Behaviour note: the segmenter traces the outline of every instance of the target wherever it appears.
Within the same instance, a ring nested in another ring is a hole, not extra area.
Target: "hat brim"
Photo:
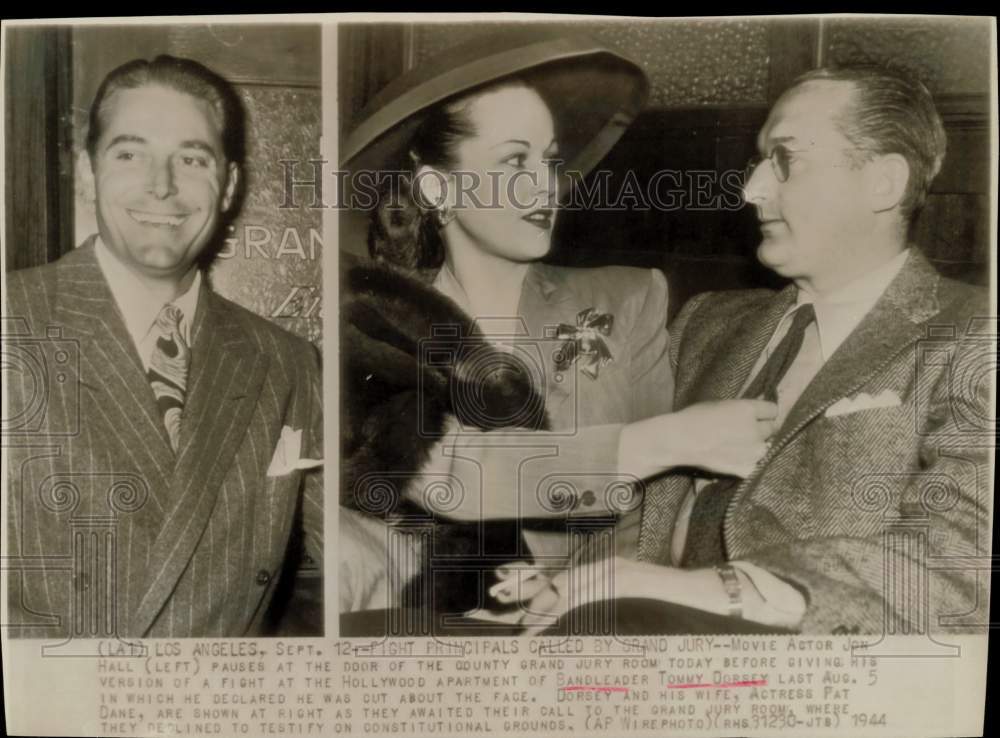
[[[348,136],[341,147],[341,168],[349,172],[380,171],[397,162],[429,108],[440,102],[514,75],[523,77],[543,96],[553,112],[565,171],[586,174],[604,158],[644,106],[649,87],[644,73],[635,63],[587,38],[556,37],[546,32],[522,31],[455,47],[398,78],[377,94],[359,115],[362,122]]]

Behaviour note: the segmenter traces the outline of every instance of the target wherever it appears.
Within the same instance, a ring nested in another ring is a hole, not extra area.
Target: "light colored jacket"
[[[618,474],[618,440],[622,425],[671,411],[674,383],[668,352],[666,280],[661,272],[626,267],[572,268],[535,263],[524,282],[518,310],[526,331],[517,354],[529,361],[544,399],[550,430],[546,432],[463,432],[452,438],[450,472],[461,481],[470,504],[450,511],[453,516],[464,519],[560,517],[567,512],[562,503],[567,493],[577,494],[576,514],[620,513],[627,505],[628,483],[637,481]],[[578,363],[560,371],[556,358],[566,343],[557,337],[560,326],[576,326],[580,313],[589,308],[613,316],[613,329],[604,339],[613,359],[591,378]]]

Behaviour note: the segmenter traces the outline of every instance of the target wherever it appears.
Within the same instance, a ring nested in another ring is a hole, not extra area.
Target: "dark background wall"
[[[320,31],[318,25],[188,25],[6,28],[8,104],[6,110],[6,261],[8,269],[47,263],[79,244],[96,230],[93,196],[82,187],[78,172],[90,104],[99,84],[110,70],[127,61],[164,53],[196,59],[234,83],[247,114],[246,194],[238,217],[219,236],[219,255],[209,272],[214,288],[223,295],[318,343],[321,338],[320,300],[322,247],[321,210],[307,208],[311,200],[300,190],[294,208],[284,208],[284,160],[301,161],[319,158],[321,121]],[[309,165],[295,169],[297,178],[307,177]]]
[[[888,62],[913,72],[928,85],[944,118],[949,140],[948,157],[914,233],[916,242],[944,273],[984,284],[989,276],[989,134],[990,24],[985,19],[858,18],[673,21],[630,20],[552,24],[568,33],[586,33],[641,64],[651,80],[649,105],[599,168],[612,170],[608,189],[619,192],[629,171],[643,184],[658,170],[677,170],[681,176],[678,196],[686,198],[677,209],[630,207],[618,210],[566,212],[561,216],[551,261],[577,265],[625,264],[660,267],[667,275],[672,289],[671,314],[692,294],[708,289],[776,284],[773,278],[755,262],[754,249],[760,238],[751,210],[718,207],[720,185],[697,188],[696,173],[708,173],[715,181],[723,172],[741,169],[755,151],[754,140],[771,104],[798,74],[826,63]],[[447,47],[496,31],[496,26],[464,24],[382,24],[378,26],[343,26],[340,31],[340,109],[343,132],[349,130],[363,104],[392,78]],[[351,219],[341,233],[341,239],[363,239],[363,223]]]

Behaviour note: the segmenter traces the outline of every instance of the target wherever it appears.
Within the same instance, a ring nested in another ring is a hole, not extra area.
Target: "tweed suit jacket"
[[[321,562],[322,482],[318,470],[304,472],[287,464],[269,469],[279,443],[295,458],[322,458],[320,375],[315,347],[202,287],[192,332],[192,357],[177,453],[173,453],[141,361],[97,261],[92,240],[51,265],[8,274],[4,329],[5,351],[15,358],[5,379],[11,410],[4,437],[8,462],[8,622],[11,635],[39,638],[241,636],[257,633],[279,578],[293,528],[301,525],[309,554]],[[302,433],[299,454],[287,444],[293,430]]]
[[[792,408],[753,473],[741,482],[726,512],[723,529],[727,558],[755,563],[797,587],[806,595],[807,609],[800,627],[804,633],[917,633],[954,629],[964,633],[985,626],[987,596],[978,585],[985,579],[974,570],[989,554],[991,495],[988,460],[993,441],[989,394],[994,362],[986,291],[942,278],[915,250],[874,307],[828,360]],[[678,409],[699,401],[736,398],[781,317],[796,299],[794,285],[780,292],[740,291],[701,295],[688,302],[672,327],[671,359],[675,365]],[[648,485],[639,538],[639,558],[671,566],[670,542],[681,504],[691,487],[691,475],[677,472]],[[875,408],[862,402],[865,396],[899,399]]]

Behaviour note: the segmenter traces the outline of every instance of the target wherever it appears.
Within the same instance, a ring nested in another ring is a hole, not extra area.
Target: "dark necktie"
[[[147,375],[155,396],[157,405],[166,428],[172,449],[176,452],[178,448],[180,422],[185,400],[188,370],[190,361],[190,351],[180,331],[181,311],[174,305],[166,304],[157,317],[153,329],[158,335],[150,360],[150,366]]]
[[[723,537],[723,523],[726,510],[742,479],[728,476],[704,487],[697,496],[691,514],[682,561],[684,568],[699,568],[724,562],[726,558]],[[816,319],[813,305],[808,303],[796,309],[790,328],[741,397],[745,399],[760,398],[776,403],[778,385],[792,364],[801,347],[806,329]]]

